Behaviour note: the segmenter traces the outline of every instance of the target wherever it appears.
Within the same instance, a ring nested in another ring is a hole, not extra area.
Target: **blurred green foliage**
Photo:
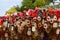
[[[47,1],[49,0],[23,0],[22,5],[21,7],[17,6],[15,7],[17,11],[21,11],[30,9],[34,9],[35,7],[39,7],[42,8],[46,6],[44,5],[48,5],[51,1],[52,0]]]
[[[16,12],[17,12],[15,7],[11,7],[7,12],[6,10],[6,14],[12,14]]]
[[[15,11],[19,12],[20,11],[31,9],[35,9],[33,8],[38,7],[42,8],[46,6],[44,5],[48,5],[51,1],[52,0],[23,0],[22,2],[22,6],[20,8],[20,5],[15,6],[14,9],[12,8],[7,11],[6,10],[6,14],[11,14],[15,12]],[[12,11],[12,9],[13,9],[13,10]],[[11,10],[11,11],[10,12],[10,10]]]

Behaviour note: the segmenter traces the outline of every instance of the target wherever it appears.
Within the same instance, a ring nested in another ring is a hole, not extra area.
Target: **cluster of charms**
[[[11,15],[6,15],[2,17],[0,17],[0,32],[2,28],[2,30],[3,30],[5,34],[4,33],[5,37],[8,37],[7,33],[8,35],[10,32],[11,35],[9,36],[13,37],[13,35],[16,35],[18,33],[27,35],[26,34],[29,36],[31,36],[32,35],[35,39],[38,35],[39,36],[40,33],[44,31],[46,31],[49,35],[52,29],[54,29],[56,34],[58,35],[60,31],[60,10],[52,9],[54,10],[49,10],[38,8],[34,9],[36,10],[30,9],[28,11],[24,10],[23,12],[19,12],[15,14]]]

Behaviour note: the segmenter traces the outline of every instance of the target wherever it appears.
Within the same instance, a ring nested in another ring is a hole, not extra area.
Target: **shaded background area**
[[[21,7],[21,4],[22,0],[0,0],[0,16],[3,16],[7,10],[11,8],[13,6],[20,5]]]

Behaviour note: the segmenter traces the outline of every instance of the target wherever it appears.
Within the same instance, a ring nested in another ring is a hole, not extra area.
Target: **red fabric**
[[[55,14],[59,19],[60,17],[60,10],[55,10]]]
[[[10,15],[5,15],[4,17],[4,21],[5,19],[10,17]]]
[[[34,11],[33,9],[30,9],[28,10],[29,12],[28,16],[30,17],[34,17],[35,16]]]
[[[3,25],[3,19],[0,19],[0,25]]]
[[[37,13],[41,10],[38,9],[34,11],[36,12],[34,13],[39,14]]]
[[[59,20],[60,16],[60,15],[57,16]]]
[[[40,8],[38,6],[35,10],[35,13],[37,17],[39,10],[40,12]]]
[[[47,13],[51,14],[49,15],[54,14],[54,10],[49,10],[49,12]]]
[[[37,17],[39,10],[38,9],[36,10],[30,9],[29,11],[29,15],[27,16],[32,17],[30,16],[34,17]]]
[[[26,18],[26,15],[27,11],[25,9],[23,12],[23,18]]]
[[[14,15],[11,20],[13,23],[15,19]]]
[[[57,16],[59,15],[59,10],[55,10],[56,17]]]
[[[43,16],[46,17],[46,12],[45,13],[44,11]]]
[[[22,12],[18,12],[17,14],[19,17],[24,18],[24,16]]]
[[[37,14],[36,13],[32,13],[32,17],[37,17]]]

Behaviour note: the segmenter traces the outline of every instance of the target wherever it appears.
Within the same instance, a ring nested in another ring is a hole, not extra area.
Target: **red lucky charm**
[[[22,16],[24,16],[22,12],[18,12],[17,15],[22,18],[24,17]]]
[[[37,14],[36,13],[32,13],[32,17],[37,17]]]
[[[58,11],[54,10],[54,13],[57,17],[57,12]]]
[[[57,21],[57,16],[54,16],[53,20],[56,21]]]
[[[30,21],[27,21],[28,26],[30,23]]]
[[[41,23],[38,23],[38,27],[41,27]]]
[[[47,12],[51,15],[55,13],[54,12],[53,10],[49,10],[49,12]]]
[[[58,15],[58,22],[60,22],[60,15]]]
[[[24,9],[23,14],[24,18],[26,18],[26,15],[27,11],[25,10]]]
[[[10,15],[5,15],[4,18],[5,19],[10,17]]]
[[[36,7],[35,10],[40,10],[40,7]]]
[[[58,23],[56,22],[53,23],[53,28],[57,28],[58,27]]]
[[[30,16],[29,12],[31,11],[29,9],[26,13],[27,16]]]
[[[44,19],[46,16],[46,12],[43,13]]]
[[[37,16],[40,10],[39,6],[38,8],[37,6],[35,9],[35,12],[34,12],[36,16]]]
[[[47,29],[47,25],[48,26],[45,22],[44,27],[44,29]]]
[[[3,19],[0,19],[0,28],[3,24]]]
[[[50,22],[51,23],[53,23],[54,22],[53,17]]]
[[[15,18],[13,15],[11,21],[14,22]]]
[[[34,17],[34,10],[33,9],[29,9],[28,12],[28,17]]]
[[[41,17],[39,15],[37,19],[39,21],[41,21]]]
[[[25,20],[26,24],[30,24],[30,20],[27,19]]]
[[[37,14],[40,10],[40,7],[36,7],[35,9]]]
[[[47,21],[51,21],[50,16],[47,16]]]

